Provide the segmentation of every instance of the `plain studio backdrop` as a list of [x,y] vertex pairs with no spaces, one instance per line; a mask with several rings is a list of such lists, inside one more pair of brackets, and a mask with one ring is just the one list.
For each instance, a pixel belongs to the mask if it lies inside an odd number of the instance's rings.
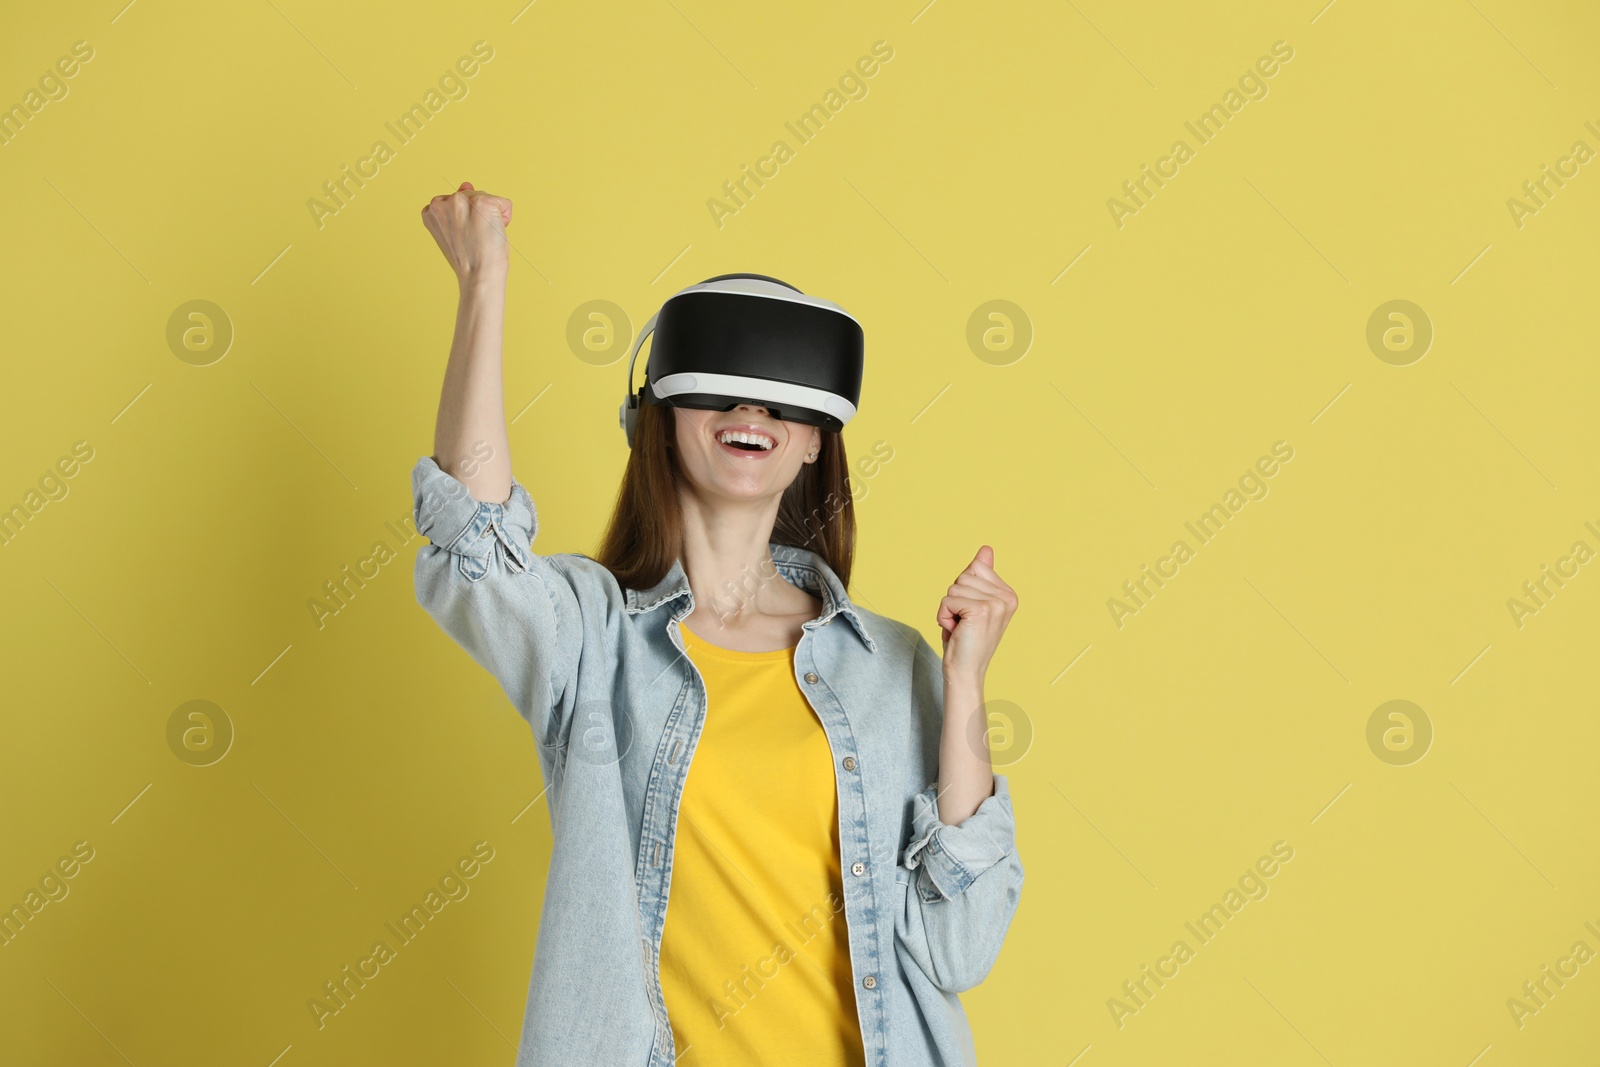
[[[847,430],[861,532],[853,598],[938,640],[937,601],[984,542],[1022,603],[987,679],[995,764],[1011,777],[1027,883],[1008,942],[989,979],[963,996],[983,1063],[1106,1066],[1170,1063],[1577,1065],[1600,1044],[1600,790],[1596,784],[1600,520],[1594,296],[1600,276],[1600,13],[1579,2],[1106,3],[753,5],[721,2],[211,5],[113,1],[13,7],[0,34],[0,309],[6,356],[0,415],[1,809],[0,1032],[14,1064],[512,1063],[535,942],[551,828],[531,736],[500,690],[414,603],[410,467],[429,451],[456,300],[455,280],[418,218],[423,204],[465,181],[515,201],[504,364],[514,468],[540,508],[539,552],[594,552],[627,455],[617,420],[628,343],[668,294],[720,272],[766,272],[842,304],[865,324],[862,412]],[[393,956],[331,1015],[313,1006],[382,940]],[[409,942],[388,929],[432,892],[438,909]],[[441,889],[464,858],[475,875]]]

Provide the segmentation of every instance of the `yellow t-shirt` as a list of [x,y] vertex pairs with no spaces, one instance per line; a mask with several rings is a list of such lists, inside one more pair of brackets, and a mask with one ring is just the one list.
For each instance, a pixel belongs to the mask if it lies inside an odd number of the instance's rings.
[[817,716],[794,680],[793,649],[747,653],[714,646],[679,624],[685,649],[707,683],[707,718],[691,762],[679,808],[675,850],[661,950],[661,981],[681,1067],[856,1067],[865,1063],[854,995],[840,868],[837,797],[831,749]]

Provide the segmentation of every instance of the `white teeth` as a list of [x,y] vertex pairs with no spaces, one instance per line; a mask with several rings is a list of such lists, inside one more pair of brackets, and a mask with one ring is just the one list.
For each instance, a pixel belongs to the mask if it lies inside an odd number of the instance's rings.
[[764,450],[770,450],[773,446],[772,440],[763,435],[741,431],[724,431],[718,435],[718,441],[725,443],[739,442],[756,444]]

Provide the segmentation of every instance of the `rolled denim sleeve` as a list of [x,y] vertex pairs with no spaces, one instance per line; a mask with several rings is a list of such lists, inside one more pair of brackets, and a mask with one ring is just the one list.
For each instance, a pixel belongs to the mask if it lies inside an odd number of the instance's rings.
[[[970,816],[956,824],[944,824],[937,811],[937,781],[929,784],[912,798],[910,839],[900,860],[901,879],[908,884],[903,908],[897,915],[897,937],[934,986],[954,994],[975,987],[987,976],[997,958],[1018,905],[1024,872],[1016,847],[1016,827],[1008,779],[999,773],[993,775],[993,791]],[[917,697],[924,708],[924,726],[936,739],[943,720],[942,679],[938,658],[925,643],[919,648],[917,673],[922,679]]]
[[915,880],[920,896],[926,902],[949,900],[966,891],[978,877],[1015,851],[1015,824],[1007,778],[996,773],[993,794],[983,800],[976,811],[963,822],[953,825],[942,823],[937,811],[937,783],[931,784],[913,799],[913,835],[902,864],[908,871],[921,870],[926,877]]
[[526,488],[515,480],[505,503],[477,501],[462,482],[441,469],[432,457],[421,457],[412,470],[415,528],[431,542],[420,548],[413,572],[418,603],[477,663],[491,673],[540,741],[548,744],[563,727],[558,718],[562,695],[574,681],[582,642],[582,616],[579,598],[565,570],[531,550],[538,528],[537,510]]

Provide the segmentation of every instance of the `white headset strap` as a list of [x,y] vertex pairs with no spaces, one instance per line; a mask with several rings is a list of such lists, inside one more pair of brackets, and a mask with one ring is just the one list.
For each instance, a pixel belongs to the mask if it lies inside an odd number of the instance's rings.
[[659,311],[652,314],[645,324],[636,340],[631,353],[628,374],[626,396],[631,399],[635,394],[633,381],[635,362],[638,354],[646,338],[653,332],[659,315]]

